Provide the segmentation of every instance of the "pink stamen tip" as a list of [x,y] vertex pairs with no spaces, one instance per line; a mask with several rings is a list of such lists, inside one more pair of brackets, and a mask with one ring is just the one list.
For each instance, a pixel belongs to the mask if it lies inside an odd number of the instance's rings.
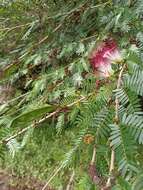
[[109,77],[111,74],[112,70],[111,65],[113,61],[121,59],[121,56],[119,50],[117,46],[117,44],[114,40],[110,39],[108,39],[99,45],[91,54],[89,58],[90,63],[93,69],[98,76],[105,77]]

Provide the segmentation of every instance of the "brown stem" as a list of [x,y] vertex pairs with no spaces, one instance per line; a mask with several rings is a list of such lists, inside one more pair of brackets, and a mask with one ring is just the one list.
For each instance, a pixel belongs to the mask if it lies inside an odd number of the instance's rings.
[[96,147],[94,145],[93,153],[91,163],[92,166],[95,162],[96,156]]
[[96,147],[94,146],[92,158],[88,169],[88,173],[91,179],[97,186],[101,187],[102,185],[102,181],[101,177],[99,177],[95,164],[96,154]]
[[[106,184],[105,188],[108,188],[112,186],[112,182],[110,181],[112,181],[114,168],[115,162],[115,152],[112,148],[111,155],[111,157],[109,171],[109,177]],[[116,96],[115,103],[115,122],[117,123],[119,118],[118,114],[119,102],[118,98]],[[119,74],[118,80],[117,83],[117,89],[119,89],[121,85],[122,77],[125,66],[124,64]]]
[[106,184],[106,188],[111,187],[112,183],[111,185],[112,175],[112,173],[114,170],[115,157],[115,153],[113,149],[111,152],[111,158],[109,171],[109,175],[110,175],[108,179]]
[[66,190],[72,190],[73,181],[74,181],[75,174],[74,169],[72,173],[72,174],[69,180],[68,184],[66,188]]

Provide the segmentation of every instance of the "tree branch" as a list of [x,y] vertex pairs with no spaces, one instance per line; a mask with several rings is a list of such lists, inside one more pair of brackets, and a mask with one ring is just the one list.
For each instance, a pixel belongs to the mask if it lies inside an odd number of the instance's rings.
[[88,171],[89,175],[92,181],[99,187],[103,186],[102,185],[102,181],[101,177],[99,177],[96,167],[95,163],[96,155],[96,148],[94,145],[92,158],[88,169]]
[[[115,152],[112,148],[111,155],[111,157],[109,171],[109,177],[107,181],[106,185],[104,189],[107,189],[112,186],[112,179],[114,178],[113,174],[115,162]],[[119,101],[117,97],[115,99],[115,122],[118,123],[119,116],[118,115]],[[118,80],[117,83],[117,89],[119,89],[121,85],[122,77],[125,66],[124,64],[119,74]]]
[[[0,144],[5,143],[5,144],[9,142],[11,140],[24,133],[30,129],[32,127],[38,127],[39,125],[40,124],[46,120],[46,119],[50,118],[55,115],[62,111],[62,108],[59,108],[53,112],[49,114],[45,117],[36,122],[35,122],[31,125],[19,131],[15,134],[9,137],[4,139],[1,141],[0,140]],[[68,108],[72,107],[72,106],[77,104],[78,103],[83,101],[92,95],[90,93],[89,95],[85,97],[86,96],[84,96],[72,103],[67,105],[67,106],[64,107]]]
[[74,169],[72,173],[72,174],[69,180],[69,182],[66,188],[66,190],[72,190],[72,186],[74,181],[75,173]]

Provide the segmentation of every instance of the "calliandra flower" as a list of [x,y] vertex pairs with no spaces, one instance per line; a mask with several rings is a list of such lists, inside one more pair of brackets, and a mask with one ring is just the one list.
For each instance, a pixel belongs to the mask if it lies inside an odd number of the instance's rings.
[[112,63],[114,63],[121,62],[122,60],[121,54],[119,50],[115,41],[111,39],[109,39],[102,43],[91,53],[89,58],[90,62],[91,65],[96,75],[96,76],[104,78],[106,78],[112,75],[113,73],[112,67]]

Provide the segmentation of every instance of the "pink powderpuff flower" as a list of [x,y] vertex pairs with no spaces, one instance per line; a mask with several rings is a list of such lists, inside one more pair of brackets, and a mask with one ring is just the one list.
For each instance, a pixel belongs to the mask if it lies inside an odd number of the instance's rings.
[[89,58],[90,62],[91,65],[95,73],[98,77],[106,78],[112,75],[113,73],[112,67],[112,63],[114,63],[121,62],[122,60],[121,54],[119,50],[115,41],[111,39],[109,39],[99,45],[98,48],[91,53]]

